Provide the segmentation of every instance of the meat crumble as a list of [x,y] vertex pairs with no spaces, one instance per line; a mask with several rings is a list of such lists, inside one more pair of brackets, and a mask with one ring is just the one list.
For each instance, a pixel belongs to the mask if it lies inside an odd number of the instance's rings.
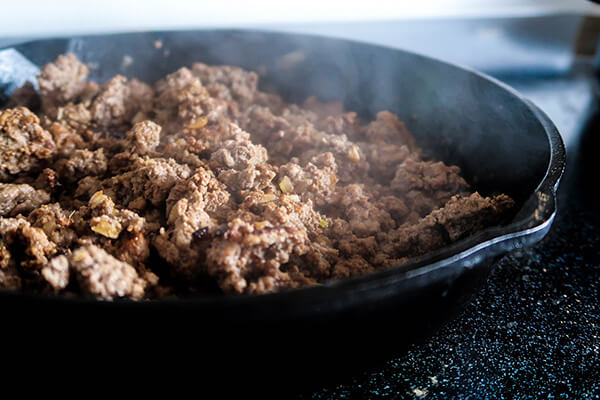
[[485,197],[471,190],[458,168],[430,158],[423,153],[405,124],[389,111],[380,111],[372,121],[363,121],[353,112],[344,111],[340,102],[323,103],[311,96],[303,105],[287,104],[280,96],[258,90],[258,74],[231,66],[210,66],[200,63],[179,69],[152,85],[118,75],[102,85],[88,80],[88,68],[70,53],[41,69],[38,93],[29,85],[17,91],[5,108],[0,110],[0,289],[87,296],[105,300],[128,298],[133,300],[194,295],[206,291],[254,294],[304,287],[393,267],[464,238],[487,227],[505,222],[515,202],[503,193]]

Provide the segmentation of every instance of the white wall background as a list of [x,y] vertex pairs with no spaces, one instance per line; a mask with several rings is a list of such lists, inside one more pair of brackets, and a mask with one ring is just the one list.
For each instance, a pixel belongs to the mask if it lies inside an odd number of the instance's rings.
[[187,28],[245,26],[276,24],[292,24],[312,22],[330,22],[416,18],[540,15],[559,13],[600,14],[600,7],[586,0],[383,0],[329,0],[254,0],[250,1],[232,0],[195,1],[177,0],[88,0],[32,0],[28,1],[0,0],[0,38],[14,36],[38,36],[157,29],[182,29]]

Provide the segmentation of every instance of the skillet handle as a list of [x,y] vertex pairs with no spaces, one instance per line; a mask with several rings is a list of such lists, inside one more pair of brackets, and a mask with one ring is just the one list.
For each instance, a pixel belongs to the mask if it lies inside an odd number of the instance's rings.
[[532,196],[527,202],[527,206],[522,209],[517,216],[530,214],[534,215],[529,224],[532,228],[544,222],[553,217],[557,209],[557,192],[560,181],[566,166],[566,152],[563,140],[555,125],[545,113],[531,101],[527,99],[523,99],[529,107],[544,129],[549,141],[550,147],[550,155],[549,166],[543,180],[537,188]]

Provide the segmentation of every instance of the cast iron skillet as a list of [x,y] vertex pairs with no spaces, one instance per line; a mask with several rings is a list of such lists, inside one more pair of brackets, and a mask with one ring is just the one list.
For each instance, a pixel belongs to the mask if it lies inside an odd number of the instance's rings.
[[92,340],[94,348],[103,348],[107,337],[124,336],[123,349],[139,348],[140,340],[154,347],[153,355],[196,354],[217,363],[221,356],[237,365],[260,358],[286,371],[310,359],[314,365],[345,364],[350,358],[363,360],[365,355],[388,357],[407,343],[426,336],[447,321],[481,285],[496,259],[510,250],[537,242],[547,233],[556,213],[556,189],[565,165],[565,149],[558,132],[548,117],[514,90],[485,75],[409,52],[351,41],[312,36],[251,31],[215,30],[211,31],[149,32],[34,41],[0,51],[0,70],[10,71],[0,78],[6,94],[25,79],[34,77],[36,69],[21,56],[38,66],[54,60],[60,53],[71,52],[91,66],[91,79],[102,82],[118,73],[150,82],[196,60],[213,64],[231,64],[263,72],[261,87],[276,90],[290,101],[300,101],[312,94],[323,100],[343,100],[346,107],[369,119],[384,108],[400,115],[421,145],[439,159],[461,166],[467,180],[481,193],[506,192],[517,201],[518,211],[509,225],[493,227],[401,267],[312,288],[259,296],[207,296],[173,301],[107,302],[1,292],[0,301],[6,314],[65,339],[73,340],[75,331]]

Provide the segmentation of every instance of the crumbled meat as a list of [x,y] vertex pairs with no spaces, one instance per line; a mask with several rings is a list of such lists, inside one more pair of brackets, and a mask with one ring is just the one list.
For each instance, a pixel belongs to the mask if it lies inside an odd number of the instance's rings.
[[75,182],[84,177],[89,176],[99,176],[104,174],[107,169],[107,160],[103,149],[102,148],[92,151],[85,149],[77,149],[72,151],[69,157],[58,160],[55,165],[56,170],[60,177],[61,181],[71,183]]
[[380,197],[376,205],[379,208],[387,211],[390,215],[396,222],[397,226],[402,222],[404,222],[410,210],[406,204],[401,198],[391,195],[385,195]]
[[344,135],[337,135],[320,133],[318,142],[314,144],[312,149],[305,151],[300,158],[306,162],[326,151],[332,153],[338,166],[338,174],[337,179],[343,183],[362,182],[366,181],[370,166],[366,157],[361,148],[356,144],[352,142]]
[[403,122],[392,112],[380,111],[372,121],[366,121],[339,102],[323,102],[311,96],[301,105],[289,104],[279,95],[259,90],[257,73],[230,66],[211,66],[199,63],[174,71],[151,85],[118,75],[104,83],[88,82],[88,68],[69,53],[42,68],[38,93],[31,84],[17,90],[0,114],[0,289],[77,294],[105,300],[154,298],[196,295],[210,282],[227,294],[256,294],[315,285],[396,266],[457,241],[486,227],[507,222],[515,203],[506,195],[483,196],[470,191],[458,168],[426,157]]
[[51,134],[56,146],[57,155],[61,157],[68,157],[74,149],[83,149],[86,145],[84,138],[72,128],[66,125],[56,122],[51,122],[47,128],[49,133]]
[[218,210],[229,206],[230,195],[225,186],[215,178],[214,173],[210,170],[200,167],[185,181],[181,181],[172,188],[166,202],[166,214],[169,219],[173,218],[171,215],[174,204],[184,199],[196,201],[202,203],[202,207],[210,213],[218,213]]
[[228,66],[211,66],[201,63],[195,63],[192,67],[192,73],[199,78],[203,85],[210,89],[213,88],[225,89],[218,92],[222,93],[225,92],[228,96],[220,95],[226,100],[232,99],[239,103],[241,107],[245,107],[251,103],[257,88],[258,80],[258,75],[254,72],[244,70],[238,67]]
[[184,128],[190,130],[201,129],[208,122],[216,122],[229,111],[228,104],[224,101],[211,96],[207,89],[201,84],[199,80],[195,79],[178,94],[177,118],[183,123]]
[[55,144],[50,133],[41,127],[39,118],[25,107],[19,107],[0,111],[0,181],[5,181],[11,179],[11,175],[15,175],[22,172],[35,172],[41,168],[42,162],[51,158],[55,150]]
[[256,229],[254,224],[245,223],[237,219],[230,223],[228,229],[223,236],[214,240],[207,251],[206,258],[207,273],[215,278],[224,291],[236,293],[246,292],[251,293],[273,291],[281,286],[296,287],[287,273],[281,271],[280,266],[288,262],[291,254],[301,254],[305,252],[307,238],[305,232],[296,228],[285,226]]
[[377,207],[373,199],[365,189],[364,185],[354,184],[343,187],[338,191],[339,201],[339,206],[344,207],[344,214],[349,223],[349,227],[356,236],[367,236],[372,235],[380,231],[386,231],[395,226],[395,223],[387,210]]
[[49,202],[50,198],[49,194],[42,190],[35,190],[32,186],[25,184],[6,184],[0,183],[0,216],[11,216],[13,217],[19,214],[26,214],[43,204]]
[[182,130],[194,132],[202,129],[208,121],[216,122],[229,111],[229,107],[226,101],[211,96],[198,77],[195,77],[189,69],[184,67],[169,75],[156,83],[155,88],[157,93],[156,106],[157,121],[167,133],[172,134]]
[[279,174],[283,177],[288,177],[293,188],[293,192],[299,194],[303,201],[311,200],[318,208],[336,201],[334,196],[337,180],[337,166],[335,159],[331,153],[327,152],[315,157],[303,168],[299,165],[295,163],[290,163],[283,165],[279,168]]
[[415,160],[412,158],[408,158],[397,167],[395,176],[390,185],[394,191],[405,198],[415,213],[422,217],[426,215],[433,210],[444,205],[452,196],[467,191],[468,185],[464,179],[459,175],[461,169],[456,166],[447,166],[441,162],[423,161]]
[[320,119],[317,123],[318,128],[328,133],[338,135],[345,135],[352,139],[357,139],[360,132],[360,125],[356,112],[346,112],[348,113],[335,114],[331,114],[324,118]]
[[[187,181],[180,182],[172,189],[166,204],[167,230],[161,229],[160,234],[156,238],[154,244],[160,255],[172,265],[176,274],[187,277],[196,276],[201,270],[205,254],[206,241],[202,238],[210,236],[219,229],[220,223],[224,216],[230,209],[230,195],[225,186],[216,179],[213,173],[203,168],[199,168]],[[205,233],[200,236],[196,233],[200,231]]]
[[394,177],[397,167],[409,157],[414,158],[418,157],[417,153],[411,151],[406,145],[386,144],[387,143],[379,144],[362,142],[357,145],[365,156],[369,164],[369,175],[384,183],[389,184]]
[[163,108],[173,107],[174,104],[177,104],[177,100],[180,92],[194,80],[194,77],[191,71],[187,67],[183,67],[178,70],[168,75],[164,78],[158,81],[155,85],[157,96],[156,102],[158,107]]
[[86,239],[86,243],[90,242],[103,247],[106,251],[120,260],[139,268],[143,272],[147,271],[145,265],[150,254],[150,244],[152,232],[156,231],[160,226],[154,222],[150,222],[131,210],[118,208],[110,197],[105,195],[101,190],[92,195],[87,206],[81,207],[79,211],[82,220],[87,223],[89,230],[85,230],[89,235]]
[[454,196],[445,204],[443,208],[433,211],[431,214],[436,220],[438,224],[442,226],[447,234],[450,241],[453,242],[488,226],[498,223],[503,215],[514,206],[514,201],[507,196],[502,194],[485,198],[476,192],[467,197]]
[[22,218],[0,218],[0,241],[8,248],[14,249],[21,247],[25,249],[20,256],[23,258],[20,263],[21,268],[31,271],[38,270],[48,263],[48,258],[56,253],[56,246],[53,242],[49,241],[46,235],[42,229],[36,227],[32,227],[28,221]]
[[68,258],[69,267],[78,282],[83,294],[91,295],[106,300],[111,300],[117,298],[122,298],[141,299],[144,295],[146,282],[139,277],[135,269],[130,265],[115,258],[99,247],[92,245],[87,245],[74,250]]
[[505,215],[514,205],[514,201],[505,195],[498,195],[484,198],[476,192],[468,196],[454,196],[441,208],[434,211],[414,224],[407,223],[395,230],[390,231],[386,236],[381,248],[384,258],[396,259],[400,257],[416,257],[449,244],[486,227],[500,222]]
[[69,262],[66,256],[60,255],[51,260],[46,266],[42,268],[41,273],[45,280],[56,290],[62,290],[68,285],[69,281]]
[[100,93],[94,100],[91,106],[92,119],[101,126],[119,126],[131,122],[137,111],[136,110],[143,112],[146,107],[151,104],[154,92],[151,87],[134,79],[128,83],[126,78],[120,75],[117,75],[109,81]]
[[71,211],[63,209],[59,203],[54,203],[41,206],[33,211],[28,218],[33,226],[42,229],[50,241],[54,242],[59,248],[66,249],[70,247],[77,239],[78,235],[77,231],[82,231],[81,213],[75,210]]
[[[82,134],[87,134],[86,130],[90,125],[92,117],[90,110],[81,103],[75,104],[69,103],[55,109],[55,113],[52,114],[52,118],[57,122],[64,125],[66,127]],[[47,114],[48,117],[51,114]]]
[[334,270],[332,276],[333,278],[338,279],[361,275],[372,272],[376,269],[363,258],[359,255],[355,255],[347,259],[343,260],[339,262],[334,266]]
[[165,201],[174,185],[188,178],[191,174],[190,168],[186,165],[179,164],[172,159],[150,158],[138,158],[132,163],[130,171],[108,178],[100,183],[100,186],[104,188],[118,204],[128,206],[132,203],[137,204],[136,209],[143,209],[148,202],[155,206],[159,206]]
[[274,111],[267,107],[258,105],[252,105],[245,110],[239,118],[240,126],[245,130],[252,133],[252,139],[266,144],[270,139],[269,148],[269,152],[271,155],[275,152],[284,154],[288,154],[291,150],[290,146],[285,143],[283,139],[290,136],[286,131],[291,127],[286,119],[274,113]]
[[60,187],[60,185],[56,171],[50,168],[45,168],[38,176],[33,183],[33,185],[36,189],[44,191],[48,193],[52,193]]
[[54,106],[63,104],[73,100],[84,90],[89,70],[87,66],[83,64],[72,54],[68,54],[59,56],[56,62],[48,64],[41,70],[41,74],[38,80],[42,102],[46,109]]
[[252,189],[257,190],[262,190],[269,186],[276,175],[277,174],[272,166],[268,164],[263,164],[259,165],[250,165],[246,168],[239,171],[234,169],[230,169],[220,172],[218,176],[219,180],[226,184],[233,191],[248,190]]
[[[208,155],[220,149],[225,141],[252,143],[248,141],[250,137],[249,133],[245,132],[236,123],[218,123],[205,126],[198,130],[194,130],[193,134],[182,137],[175,135],[167,138],[169,144],[165,148],[165,153],[181,162],[190,163],[182,158],[180,153],[186,150],[195,154],[204,155]],[[260,156],[260,147],[255,146],[251,153],[253,155]]]
[[369,260],[376,255],[379,250],[378,244],[374,236],[359,238],[354,235],[349,235],[349,236],[339,241],[337,245],[341,253],[349,258],[353,255],[358,255]]
[[91,176],[83,178],[77,183],[77,187],[75,190],[75,197],[80,198],[82,197],[87,199],[91,197],[95,192],[100,191],[102,187],[101,180],[97,177]]
[[365,126],[364,131],[365,136],[373,143],[377,144],[388,143],[405,145],[411,149],[414,149],[416,145],[415,140],[402,121],[400,121],[396,115],[388,111],[380,111],[377,115],[375,120]]
[[162,127],[151,121],[137,122],[127,134],[126,139],[129,150],[140,155],[150,154],[155,151],[160,142],[160,134]]
[[218,167],[225,168],[229,168],[239,170],[244,169],[251,165],[267,162],[267,151],[262,145],[255,145],[249,140],[238,141],[228,140],[222,143],[222,147],[211,155],[211,159]]

